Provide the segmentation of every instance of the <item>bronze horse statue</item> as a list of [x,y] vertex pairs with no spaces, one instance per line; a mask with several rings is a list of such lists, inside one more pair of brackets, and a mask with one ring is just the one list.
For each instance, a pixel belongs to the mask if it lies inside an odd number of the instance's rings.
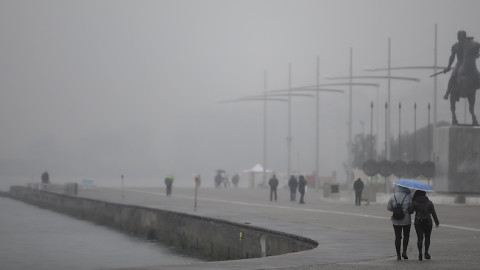
[[472,117],[472,125],[476,126],[478,123],[474,110],[476,89],[477,91],[480,87],[480,75],[476,65],[476,60],[479,56],[480,43],[474,41],[472,37],[468,37],[463,45],[463,61],[459,67],[453,83],[453,88],[450,94],[450,107],[452,115],[452,125],[458,125],[458,123],[455,111],[455,103],[461,98],[467,98],[469,106],[469,111]]

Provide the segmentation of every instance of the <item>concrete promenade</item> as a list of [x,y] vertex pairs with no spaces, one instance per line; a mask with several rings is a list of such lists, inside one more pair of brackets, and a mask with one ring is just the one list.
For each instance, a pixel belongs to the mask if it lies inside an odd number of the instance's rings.
[[190,270],[201,269],[480,269],[480,206],[476,204],[463,204],[443,203],[451,200],[436,195],[432,196],[440,222],[440,228],[433,228],[430,252],[431,260],[418,261],[418,254],[416,244],[416,235],[413,224],[408,251],[409,260],[397,261],[393,242],[394,238],[393,228],[389,219],[391,213],[386,210],[386,200],[389,196],[377,195],[377,202],[367,205],[355,206],[351,197],[346,192],[335,198],[323,198],[322,193],[309,190],[305,197],[306,204],[301,205],[297,202],[290,202],[288,190],[282,189],[278,190],[278,202],[270,202],[268,189],[224,189],[200,188],[197,195],[197,208],[194,212],[194,188],[174,188],[172,197],[166,197],[164,188],[125,188],[123,199],[121,189],[96,188],[89,190],[80,190],[79,196],[120,203],[139,205],[244,223],[303,236],[318,241],[320,246],[312,250],[270,257],[240,260],[172,265],[140,265],[134,269],[186,269]]

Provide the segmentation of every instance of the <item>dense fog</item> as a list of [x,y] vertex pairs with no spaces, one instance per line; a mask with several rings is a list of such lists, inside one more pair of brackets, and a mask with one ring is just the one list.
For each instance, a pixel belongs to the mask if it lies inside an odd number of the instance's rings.
[[[232,174],[263,163],[263,101],[221,103],[227,100],[262,94],[266,91],[316,85],[318,56],[320,83],[341,82],[328,77],[348,76],[350,69],[350,49],[352,49],[352,70],[354,75],[387,75],[386,71],[369,73],[366,68],[385,68],[388,63],[388,39],[391,43],[391,66],[434,66],[437,45],[437,66],[446,66],[458,30],[466,30],[468,36],[480,38],[478,19],[480,1],[387,1],[383,0],[341,1],[172,1],[0,1],[0,33],[2,40],[0,57],[0,183],[39,182],[41,173],[48,170],[52,183],[93,179],[100,185],[117,185],[123,173],[127,185],[161,185],[167,172],[174,174],[178,185],[193,185],[193,174],[200,174],[206,185],[213,186],[214,170],[223,169]],[[343,165],[347,157],[349,96],[348,87],[338,86],[344,93],[319,92],[320,100],[320,175],[330,176],[335,170],[339,182],[345,180]],[[418,78],[420,82],[391,80],[391,135],[398,134],[398,102],[402,103],[401,132],[414,132],[414,103],[417,103],[417,128],[427,125],[427,104],[434,104],[434,70],[393,70],[391,75]],[[291,97],[292,172],[311,173],[315,170],[315,132],[316,110],[315,98]],[[387,81],[383,79],[359,79],[354,82],[379,83],[379,88],[354,86],[352,92],[353,134],[375,132],[382,150],[385,136],[385,103],[387,99]],[[286,102],[267,102],[267,169],[279,172],[287,172],[288,107]],[[450,121],[449,103],[442,98],[450,74],[437,75],[437,121]],[[459,118],[463,121],[464,101],[458,104]],[[370,102],[374,103],[374,122],[370,120]],[[435,24],[438,30],[435,44]]]

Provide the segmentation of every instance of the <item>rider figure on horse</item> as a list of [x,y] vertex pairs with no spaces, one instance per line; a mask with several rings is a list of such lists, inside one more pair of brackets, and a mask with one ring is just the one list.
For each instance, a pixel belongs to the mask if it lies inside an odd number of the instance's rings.
[[444,99],[450,99],[450,109],[452,113],[452,124],[457,126],[458,122],[455,112],[455,103],[459,101],[460,97],[467,98],[468,101],[469,111],[472,117],[472,125],[477,126],[478,122],[474,112],[475,96],[476,92],[480,87],[480,74],[476,66],[476,60],[479,56],[480,47],[480,43],[476,42],[472,37],[467,37],[466,32],[464,31],[458,31],[457,36],[458,40],[459,41],[452,46],[448,67],[443,71],[445,73],[451,70],[451,66],[456,57],[457,61],[448,83],[447,91],[444,96]]
[[[458,42],[457,42],[452,46],[451,50],[451,54],[449,60],[448,67],[444,70],[444,74],[450,71],[453,63],[455,59],[455,57],[457,58],[457,62],[453,70],[448,83],[448,87],[446,92],[444,96],[445,101],[446,100],[450,97],[448,96],[453,93],[452,91],[454,86],[456,82],[456,79],[459,67],[460,67],[463,61],[463,54],[464,42],[467,40],[466,31],[460,30],[462,31],[458,31],[457,36]],[[458,102],[459,97],[458,94],[456,98]]]

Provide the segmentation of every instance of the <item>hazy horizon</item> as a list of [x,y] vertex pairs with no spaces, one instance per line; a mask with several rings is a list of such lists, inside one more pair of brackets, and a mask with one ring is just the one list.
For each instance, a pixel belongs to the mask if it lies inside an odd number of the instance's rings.
[[[246,96],[263,94],[265,70],[267,74],[266,90],[285,89],[289,86],[288,68],[291,63],[291,87],[315,85],[317,55],[320,60],[321,83],[335,82],[326,76],[347,76],[350,68],[350,47],[353,52],[353,75],[386,75],[386,72],[367,72],[366,68],[387,67],[388,39],[391,38],[391,66],[434,66],[434,24],[438,27],[437,66],[446,66],[458,30],[466,30],[469,36],[480,38],[477,15],[480,5],[479,1],[412,1],[375,0],[275,1],[48,1],[0,1],[0,33],[3,43],[0,52],[0,122],[2,129],[0,140],[0,181],[7,183],[14,179],[39,181],[42,171],[49,171],[53,182],[92,179],[114,185],[123,173],[127,179],[148,179],[148,183],[158,181],[162,185],[166,173],[172,173],[182,184],[193,180],[193,174],[201,174],[204,183],[213,183],[213,171],[224,168],[230,175],[263,163],[263,102],[218,103]],[[339,182],[345,178],[342,164],[347,156],[348,87],[339,87],[345,94],[320,93],[320,175],[330,175],[336,170]],[[427,104],[433,104],[433,70],[394,70],[391,75],[419,78],[420,82],[392,81],[392,137],[398,133],[398,102],[402,103],[401,132],[413,132],[413,105],[417,102],[417,129],[427,125]],[[292,98],[292,170],[307,173],[315,171],[315,98]],[[378,132],[380,148],[384,141],[384,106],[387,94],[387,80],[355,80],[355,82],[380,83],[378,100],[376,87],[353,87],[353,134],[370,132],[370,103],[375,102],[373,132]],[[267,169],[279,172],[287,171],[287,104],[269,101],[267,108]],[[449,103],[442,99],[448,75],[437,75],[437,121],[450,121]],[[464,119],[464,100],[457,107],[460,122]]]

